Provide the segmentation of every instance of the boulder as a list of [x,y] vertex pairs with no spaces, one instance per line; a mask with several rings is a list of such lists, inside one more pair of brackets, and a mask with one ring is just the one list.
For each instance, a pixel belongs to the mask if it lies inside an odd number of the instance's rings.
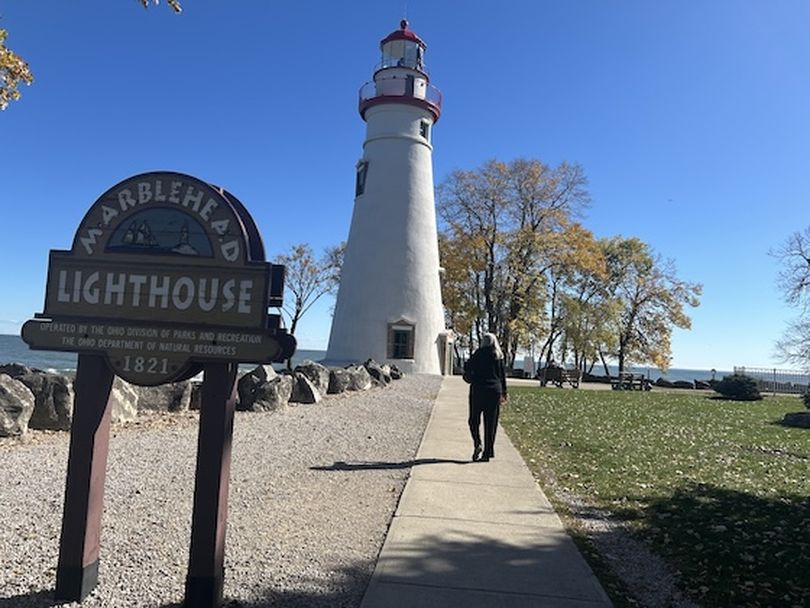
[[69,430],[71,425],[74,401],[74,391],[71,379],[64,375],[45,373],[35,373],[30,376],[25,376],[19,379],[30,388],[35,397],[35,409],[28,426],[34,429],[63,430]]
[[312,404],[319,402],[322,398],[321,394],[307,376],[299,372],[295,372],[293,376],[293,387],[289,402],[294,403]]
[[401,379],[403,374],[402,373],[397,366],[392,364],[391,366],[390,364],[390,375],[392,379],[392,380],[396,380]]
[[391,376],[383,370],[382,366],[371,358],[364,363],[364,366],[373,380],[375,380],[378,385],[385,386],[391,382]]
[[237,384],[238,401],[237,405],[237,409],[243,411],[251,410],[255,395],[256,389],[263,384],[271,381],[279,376],[271,365],[260,365],[255,368],[241,377]]
[[344,369],[336,368],[330,370],[330,378],[327,393],[332,394],[336,394],[341,393],[347,390],[352,380],[350,371]]
[[28,424],[31,429],[69,430],[71,425],[74,397],[71,378],[63,375],[51,373],[17,364],[0,366],[0,373],[6,373],[13,378],[23,383],[33,393],[35,400],[34,411]]
[[372,385],[372,379],[365,367],[361,366],[351,366],[345,369],[350,375],[350,381],[347,390],[352,391],[362,391],[370,389]]
[[183,382],[171,383],[152,387],[144,386],[134,387],[138,395],[137,404],[138,410],[146,410],[176,412],[189,410],[190,406],[192,387],[190,381],[181,381]]
[[796,412],[792,413],[786,413],[783,418],[782,424],[787,426],[803,428],[810,428],[810,412]]
[[311,360],[305,360],[293,370],[306,376],[318,391],[324,394],[328,391],[330,380],[330,373],[329,369]]
[[673,382],[666,380],[663,378],[659,377],[655,382],[655,386],[657,386],[665,388],[673,388],[674,386]]
[[710,381],[694,380],[694,386],[696,389],[707,390],[711,390],[712,387]]
[[139,393],[136,387],[128,383],[116,376],[113,383],[110,395],[111,419],[112,423],[127,422],[134,420],[137,415]]
[[27,375],[34,373],[47,373],[42,370],[30,367],[17,363],[9,363],[7,364],[0,365],[0,373],[4,373],[15,379],[19,379],[20,376]]
[[4,373],[0,373],[0,436],[17,436],[24,435],[28,429],[28,423],[33,413],[35,405],[35,397],[29,388],[21,382]]
[[283,411],[287,409],[293,391],[293,387],[295,380],[293,376],[287,375],[279,375],[271,380],[260,385],[256,388],[250,411],[262,412],[267,411]]

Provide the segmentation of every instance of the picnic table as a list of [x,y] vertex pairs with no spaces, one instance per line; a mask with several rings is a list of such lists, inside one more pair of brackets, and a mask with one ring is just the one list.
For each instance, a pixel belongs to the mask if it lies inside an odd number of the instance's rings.
[[611,378],[611,388],[614,390],[642,390],[647,391],[651,390],[651,382],[641,373],[621,372],[616,376]]

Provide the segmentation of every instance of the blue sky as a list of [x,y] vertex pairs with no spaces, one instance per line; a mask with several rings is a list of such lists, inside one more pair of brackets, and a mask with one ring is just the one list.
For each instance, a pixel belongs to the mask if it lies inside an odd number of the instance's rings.
[[[783,305],[774,282],[779,265],[767,252],[807,224],[810,195],[810,4],[801,0],[770,3],[741,0],[605,2],[598,0],[500,2],[407,0],[407,15],[413,28],[428,44],[426,59],[434,83],[444,94],[443,114],[434,132],[434,170],[437,182],[454,169],[474,169],[489,159],[537,158],[553,165],[563,160],[580,163],[589,177],[593,203],[583,223],[598,236],[637,236],[676,263],[680,277],[705,285],[701,307],[692,311],[693,329],[673,336],[673,367],[730,369],[734,365],[773,365],[773,343],[794,311]],[[9,30],[8,46],[28,59],[37,81],[0,118],[0,209],[4,217],[0,253],[0,333],[16,333],[20,323],[42,309],[48,249],[67,249],[83,214],[104,190],[131,174],[161,169],[185,172],[228,188],[248,206],[261,230],[269,256],[305,241],[318,250],[346,239],[352,210],[355,164],[360,155],[365,126],[357,113],[357,92],[379,60],[378,41],[399,25],[405,1],[297,2],[185,0],[183,15],[174,15],[163,3],[145,12],[135,0],[36,3],[19,1],[0,2],[0,25]],[[303,319],[298,336],[302,348],[326,348],[331,301],[325,301]]]

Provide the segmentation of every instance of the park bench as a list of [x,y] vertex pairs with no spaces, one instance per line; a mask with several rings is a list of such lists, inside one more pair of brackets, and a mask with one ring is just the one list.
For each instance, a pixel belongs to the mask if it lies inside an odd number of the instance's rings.
[[543,387],[544,387],[550,382],[561,389],[566,382],[573,388],[579,388],[581,380],[581,372],[577,369],[567,369],[551,367],[549,368],[544,368],[538,371],[538,376]]
[[651,385],[650,383],[643,374],[627,372],[620,372],[618,376],[611,377],[611,388],[614,390],[651,390]]

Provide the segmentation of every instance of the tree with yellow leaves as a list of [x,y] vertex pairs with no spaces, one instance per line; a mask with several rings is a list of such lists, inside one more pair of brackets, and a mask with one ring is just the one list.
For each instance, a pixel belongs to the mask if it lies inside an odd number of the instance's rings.
[[621,372],[631,363],[652,363],[664,372],[668,369],[671,356],[671,335],[674,327],[690,329],[691,321],[684,311],[684,306],[697,307],[703,286],[678,279],[673,261],[663,259],[652,251],[648,245],[637,238],[614,237],[605,241],[603,245],[608,274],[607,279],[607,291],[618,303],[620,310],[617,328],[617,349],[615,354]]
[[561,233],[548,240],[546,255],[549,261],[545,272],[548,289],[547,315],[548,323],[545,340],[540,350],[540,359],[551,360],[559,339],[558,351],[559,361],[565,361],[569,353],[573,355],[575,367],[586,372],[588,362],[594,362],[598,350],[605,342],[605,328],[613,317],[611,311],[615,310],[605,289],[606,273],[605,259],[599,243],[590,231],[578,224],[574,224]]
[[589,201],[584,173],[578,165],[563,163],[553,168],[537,160],[519,159],[511,162],[489,161],[477,170],[452,172],[438,187],[438,210],[443,222],[439,251],[444,269],[443,295],[448,325],[466,338],[471,349],[485,331],[496,333],[511,367],[518,351],[539,349],[540,361],[558,357],[588,372],[600,357],[607,373],[606,357],[616,357],[622,370],[630,363],[652,363],[665,370],[669,366],[672,328],[689,328],[691,323],[683,308],[698,305],[702,286],[678,279],[673,262],[661,259],[640,239],[618,237],[599,241],[576,220]]
[[19,85],[23,83],[29,85],[33,82],[33,76],[27,63],[18,55],[6,46],[7,33],[6,29],[0,29],[0,110],[5,110],[10,102],[20,99]]
[[[546,295],[545,270],[552,262],[549,257],[549,243],[573,224],[573,219],[588,202],[585,178],[580,166],[564,163],[552,168],[537,160],[518,159],[508,163],[493,160],[474,171],[454,171],[438,188],[438,209],[444,224],[442,244],[442,263],[446,270],[443,296],[450,321],[462,312],[454,307],[463,302],[465,319],[470,315],[469,304],[475,302],[476,316],[469,323],[473,341],[479,339],[482,332],[489,331],[498,335],[510,366],[519,347],[527,345],[543,326]],[[467,288],[467,296],[453,292]]]

